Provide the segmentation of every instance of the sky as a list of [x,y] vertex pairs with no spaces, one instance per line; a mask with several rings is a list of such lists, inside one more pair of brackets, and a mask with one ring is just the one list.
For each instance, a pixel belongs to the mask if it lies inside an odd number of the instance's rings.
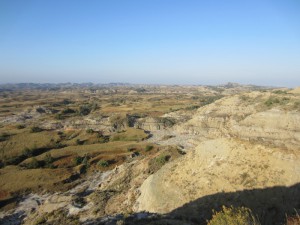
[[115,82],[161,84],[222,84],[228,82],[236,82],[244,84],[270,85],[291,87],[300,86],[300,0],[294,0],[190,0],[88,0],[0,0],[0,83],[39,82],[57,83],[62,82],[83,82],[106,83]]

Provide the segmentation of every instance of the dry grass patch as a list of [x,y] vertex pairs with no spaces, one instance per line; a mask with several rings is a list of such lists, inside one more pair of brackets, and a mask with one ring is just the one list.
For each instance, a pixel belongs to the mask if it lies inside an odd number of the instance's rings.
[[26,148],[32,149],[47,148],[53,146],[60,138],[56,131],[44,131],[36,133],[32,133],[27,129],[21,133],[13,134],[5,141],[0,143],[1,154],[2,158],[7,158],[21,155]]
[[0,189],[1,193],[7,193],[7,196],[1,195],[2,199],[8,198],[9,196],[13,196],[16,194],[21,194],[31,190],[41,191],[45,190],[50,191],[54,191],[63,190],[67,188],[68,184],[64,185],[62,182],[70,177],[73,171],[74,170],[68,169],[22,169],[16,166],[8,166],[0,170]]
[[[141,151],[145,148],[145,144],[138,144],[135,142],[125,141],[127,142],[121,141],[111,142],[100,144],[82,145],[74,146],[70,146],[59,149],[53,149],[47,152],[35,157],[39,161],[43,161],[48,153],[54,160],[53,165],[57,167],[73,167],[77,165],[74,161],[77,156],[82,158],[87,156],[89,159],[89,163],[93,164],[102,159],[109,160],[115,160],[117,165],[120,161],[124,161],[131,153],[127,149],[133,146],[137,151]],[[26,165],[31,163],[32,158],[28,158],[21,163],[21,165]]]
[[110,139],[112,141],[141,141],[147,138],[148,136],[149,135],[145,133],[144,130],[131,128],[129,128],[125,130],[125,131],[117,133],[112,135]]

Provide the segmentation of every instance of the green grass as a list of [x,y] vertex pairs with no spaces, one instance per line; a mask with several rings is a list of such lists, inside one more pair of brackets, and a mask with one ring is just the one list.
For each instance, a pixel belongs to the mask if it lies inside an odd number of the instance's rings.
[[141,141],[147,138],[148,136],[144,131],[140,129],[128,128],[126,131],[118,133],[112,135],[110,139],[112,141]]

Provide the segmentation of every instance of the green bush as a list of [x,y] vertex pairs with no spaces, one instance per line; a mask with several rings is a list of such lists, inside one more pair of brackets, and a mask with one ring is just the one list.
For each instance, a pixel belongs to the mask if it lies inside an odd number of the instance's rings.
[[145,149],[146,153],[148,151],[151,151],[154,147],[151,145],[147,145]]
[[31,161],[27,166],[28,169],[35,169],[40,167],[40,163],[36,158],[32,158]]
[[290,100],[289,98],[285,97],[279,99],[279,98],[270,97],[266,102],[265,100],[265,105],[269,107],[276,104],[280,104],[282,105],[287,104]]
[[76,111],[72,109],[68,108],[63,110],[62,110],[61,114],[65,115],[66,114],[71,114],[76,113]]
[[52,157],[50,153],[47,153],[45,156],[44,160],[45,164],[45,166],[50,168],[53,167],[52,163],[54,162],[54,158]]
[[86,133],[90,134],[94,133],[94,130],[90,128],[86,130]]
[[19,124],[15,127],[18,129],[24,129],[26,126],[23,124]]
[[271,105],[275,104],[279,103],[279,99],[275,98],[269,98],[265,103],[266,106],[273,106]]
[[88,158],[89,157],[85,156],[82,161],[82,164],[87,168],[89,165]]
[[276,90],[274,91],[273,92],[273,93],[278,94],[287,94],[287,91],[281,90]]
[[64,118],[65,117],[61,114],[56,114],[55,117],[55,119],[59,120],[63,120]]
[[212,103],[222,98],[224,96],[220,95],[216,95],[218,96],[211,96],[204,98],[206,99],[201,99],[201,106],[204,106]]
[[98,166],[103,167],[108,167],[109,166],[109,162],[105,160],[101,160],[98,162]]
[[79,145],[83,145],[84,143],[84,141],[79,140],[81,139],[76,139],[76,144]]
[[45,224],[47,221],[47,219],[43,216],[38,218],[34,221],[34,225],[38,225]]
[[92,106],[90,105],[83,105],[79,107],[79,109],[78,113],[83,116],[85,116],[89,114],[90,114],[91,110],[92,110]]
[[50,147],[53,147],[51,148],[58,149],[66,147],[66,145],[60,142],[56,142],[55,144]]
[[120,128],[124,126],[128,126],[129,124],[128,118],[126,116],[117,114],[112,116],[109,119],[110,122],[112,126],[114,126],[116,128]]
[[74,162],[76,165],[80,165],[82,163],[83,159],[83,157],[77,156],[74,158]]
[[105,143],[109,142],[109,136],[101,136],[98,138],[98,142],[101,143]]
[[198,105],[191,105],[193,106],[189,106],[184,109],[188,110],[194,110],[200,108],[200,106]]
[[3,133],[1,134],[0,135],[0,142],[2,142],[8,140],[10,136],[8,133]]
[[163,165],[169,160],[170,156],[168,155],[161,155],[159,156],[155,159],[158,164]]
[[165,127],[172,127],[176,123],[174,119],[172,118],[162,117],[164,118],[158,118],[158,122],[163,123]]
[[247,208],[243,207],[239,207],[235,208],[231,206],[232,207],[228,207],[222,206],[222,211],[218,212],[214,212],[212,219],[206,224],[211,225],[258,225],[260,224],[253,214],[251,210]]
[[61,104],[66,105],[73,103],[72,101],[68,99],[64,99],[61,103]]
[[28,148],[29,147],[25,147],[22,153],[24,156],[28,158],[29,157],[33,156],[33,150]]
[[31,127],[30,132],[33,133],[37,133],[43,131],[43,129],[39,127],[35,126],[33,127]]

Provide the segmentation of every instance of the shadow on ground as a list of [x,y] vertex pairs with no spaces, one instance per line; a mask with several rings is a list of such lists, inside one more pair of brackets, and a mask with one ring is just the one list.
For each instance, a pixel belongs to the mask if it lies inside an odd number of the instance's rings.
[[226,193],[221,193],[205,196],[182,206],[165,215],[152,214],[148,213],[138,213],[126,218],[119,217],[112,218],[105,221],[92,222],[87,224],[100,224],[111,225],[116,224],[119,219],[124,221],[126,225],[142,225],[146,224],[157,225],[199,225],[206,224],[206,221],[212,219],[212,209],[219,211],[223,205],[228,206],[244,206],[250,208],[257,217],[262,225],[281,225],[285,223],[287,215],[294,215],[297,211],[300,215],[300,183],[299,183],[289,187],[277,186],[269,188],[248,190]]
[[232,205],[236,207],[243,206],[250,208],[257,217],[262,225],[281,224],[285,223],[286,215],[294,215],[295,212],[300,210],[300,183],[299,183],[289,187],[277,186],[270,188],[246,190],[227,193],[219,193],[202,197],[196,200],[186,204],[181,207],[176,209],[169,214],[173,217],[184,219],[196,222],[198,224],[203,224],[212,217],[212,209],[219,211],[223,205],[228,206]]
[[[289,187],[277,186],[269,188],[248,190],[226,193],[219,193],[202,197],[194,201],[188,203],[176,209],[169,213],[162,215],[145,212],[141,212],[126,216],[121,214],[98,219],[86,221],[82,224],[87,225],[139,225],[199,225],[206,224],[206,221],[211,219],[213,209],[219,211],[223,205],[236,207],[240,206],[244,206],[251,209],[262,225],[281,225],[285,223],[286,217],[287,215],[291,216],[298,212],[300,215],[300,183],[299,183]],[[12,217],[17,215],[13,215],[2,219],[0,219],[0,223],[12,221]],[[10,225],[14,223],[6,223]]]

